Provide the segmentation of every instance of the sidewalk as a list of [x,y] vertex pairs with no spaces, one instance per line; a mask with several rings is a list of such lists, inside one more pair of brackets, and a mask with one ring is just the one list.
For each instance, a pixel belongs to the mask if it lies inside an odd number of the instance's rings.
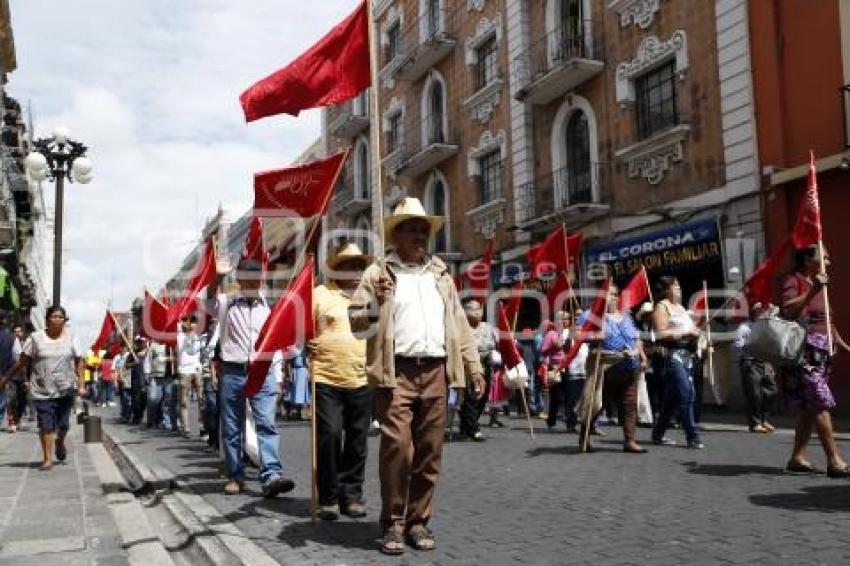
[[0,564],[49,566],[54,565],[70,566],[99,564],[120,565],[129,563],[127,553],[121,546],[119,531],[112,517],[102,490],[101,483],[89,452],[82,442],[82,427],[73,422],[68,439],[68,458],[65,464],[58,464],[49,472],[38,471],[41,458],[41,451],[34,422],[29,422],[23,431],[13,434],[0,431]]

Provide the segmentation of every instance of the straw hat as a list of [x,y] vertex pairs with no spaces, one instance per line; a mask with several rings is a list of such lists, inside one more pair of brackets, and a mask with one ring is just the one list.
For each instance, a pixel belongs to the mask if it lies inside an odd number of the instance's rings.
[[347,242],[340,246],[336,251],[326,262],[327,268],[332,271],[336,269],[338,265],[346,261],[354,259],[361,259],[367,266],[372,263],[373,257],[364,253],[356,243],[352,242]]
[[397,226],[403,222],[411,219],[420,218],[425,220],[430,224],[432,238],[444,224],[444,217],[428,215],[419,199],[412,197],[405,197],[395,207],[392,215],[384,220],[385,238],[390,240],[393,232]]

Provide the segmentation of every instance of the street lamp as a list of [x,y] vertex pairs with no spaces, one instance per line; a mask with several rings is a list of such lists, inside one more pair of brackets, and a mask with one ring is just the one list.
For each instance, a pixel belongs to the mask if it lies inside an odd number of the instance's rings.
[[54,231],[53,293],[52,305],[60,305],[61,291],[61,272],[64,193],[64,180],[86,184],[92,181],[92,162],[85,157],[87,147],[81,143],[71,140],[69,129],[57,126],[51,137],[39,139],[33,142],[34,150],[25,157],[24,163],[31,180],[38,182],[47,179],[54,180],[56,193]]

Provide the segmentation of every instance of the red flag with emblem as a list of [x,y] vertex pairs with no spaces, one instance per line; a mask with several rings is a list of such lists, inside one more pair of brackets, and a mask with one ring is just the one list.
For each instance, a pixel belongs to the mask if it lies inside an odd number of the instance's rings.
[[563,226],[548,235],[543,242],[533,247],[527,252],[527,256],[531,270],[532,277],[538,278],[543,274],[553,271],[570,271],[570,266],[577,264],[579,254],[583,241],[583,235],[579,232],[569,235]]
[[364,0],[357,9],[308,50],[285,67],[261,80],[242,93],[240,100],[247,122],[270,116],[284,113],[297,116],[301,110],[339,104],[357,96],[371,84],[371,73],[367,6]]
[[254,177],[255,198],[254,203],[254,215],[259,216],[286,216],[288,211],[302,217],[308,217],[323,213],[326,209],[339,173],[348,152],[343,152],[327,158],[289,168],[279,169],[256,173]]
[[792,234],[793,245],[797,249],[816,245],[822,240],[822,233],[817,180],[817,173],[814,155],[811,151],[808,173],[808,185],[807,190],[800,203],[797,219]]
[[650,297],[650,286],[648,277],[646,267],[642,265],[629,282],[628,284],[623,287],[620,293],[619,307],[620,311],[630,310]]
[[313,314],[312,299],[314,283],[314,261],[311,257],[285,294],[276,303],[257,337],[244,388],[245,395],[249,397],[260,391],[268,374],[274,353],[285,350],[292,346],[302,344],[313,337]]
[[98,335],[91,348],[96,354],[101,350],[105,349],[109,341],[116,329],[115,319],[111,312],[107,308],[107,311],[104,318]]

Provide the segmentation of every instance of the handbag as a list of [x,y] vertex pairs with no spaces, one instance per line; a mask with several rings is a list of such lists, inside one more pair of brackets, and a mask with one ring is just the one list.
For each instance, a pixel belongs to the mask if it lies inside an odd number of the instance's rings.
[[803,354],[806,338],[806,328],[797,322],[780,318],[778,307],[773,307],[761,315],[752,323],[750,335],[743,348],[745,353],[759,360],[781,367],[795,366],[800,364]]

